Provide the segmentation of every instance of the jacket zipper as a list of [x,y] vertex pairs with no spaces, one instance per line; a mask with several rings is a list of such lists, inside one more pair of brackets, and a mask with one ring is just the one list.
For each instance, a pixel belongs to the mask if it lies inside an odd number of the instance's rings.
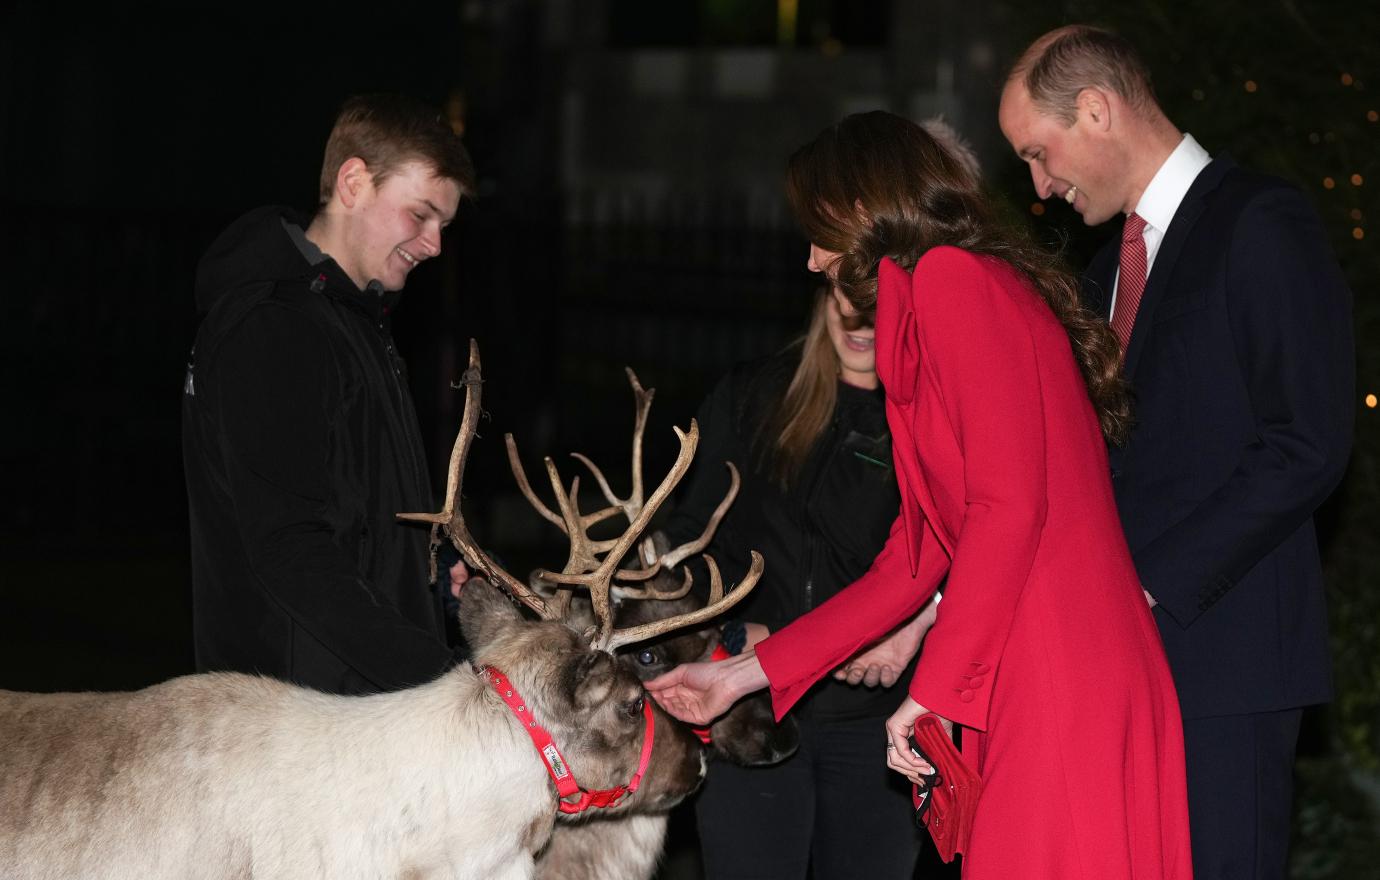
[[[380,336],[383,342],[389,372],[392,376],[400,415],[406,420],[409,408],[409,401],[401,384],[394,344],[390,331],[386,330],[383,320],[377,323]],[[409,448],[407,452],[416,486],[423,489],[422,501],[426,500],[426,488],[428,484],[428,476],[423,473],[415,454],[415,449]],[[412,420],[415,424],[415,413]]]

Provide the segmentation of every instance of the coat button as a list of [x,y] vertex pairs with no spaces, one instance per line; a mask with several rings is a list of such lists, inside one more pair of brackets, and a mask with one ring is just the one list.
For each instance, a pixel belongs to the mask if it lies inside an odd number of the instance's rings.
[[968,686],[975,689],[981,687],[984,683],[984,678],[981,676],[974,676],[969,679]]
[[971,690],[964,690],[959,695],[960,700],[965,703],[970,703],[974,698],[974,692]]

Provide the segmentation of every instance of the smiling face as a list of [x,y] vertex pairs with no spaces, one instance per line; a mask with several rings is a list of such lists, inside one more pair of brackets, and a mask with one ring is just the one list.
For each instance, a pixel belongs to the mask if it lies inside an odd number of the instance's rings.
[[878,388],[878,379],[876,374],[875,329],[865,317],[856,314],[844,315],[842,311],[844,306],[853,311],[847,300],[836,290],[828,300],[826,315],[828,332],[840,365],[840,378],[847,384],[866,389]]
[[[841,380],[848,384],[865,389],[875,389],[878,385],[875,350],[875,328],[865,316],[860,315],[838,288],[833,286],[825,308],[828,333],[839,362]],[[832,267],[840,256],[811,243],[807,265],[809,271],[821,273],[832,280]]]
[[1041,199],[1062,198],[1079,213],[1087,225],[1097,225],[1124,211],[1133,210],[1134,204],[1128,207],[1127,176],[1118,143],[1106,135],[1105,121],[1108,109],[1102,96],[1090,88],[1080,95],[1072,125],[1036,106],[1024,84],[1014,78],[1004,88],[999,111],[999,122],[1004,135],[1020,158],[1028,164],[1035,190]]
[[386,291],[402,290],[411,270],[425,260],[441,254],[441,231],[454,219],[462,191],[456,181],[436,176],[428,165],[417,161],[404,163],[378,185],[360,160],[352,159],[341,168],[342,191],[349,186],[338,245],[335,250],[325,249],[362,290],[372,279],[380,282]]

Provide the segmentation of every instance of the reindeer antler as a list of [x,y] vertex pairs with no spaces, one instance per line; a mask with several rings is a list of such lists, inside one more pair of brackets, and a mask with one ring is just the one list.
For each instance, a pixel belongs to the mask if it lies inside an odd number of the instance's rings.
[[[592,474],[610,505],[622,509],[628,522],[635,522],[643,507],[643,440],[655,389],[643,387],[633,370],[625,366],[625,371],[633,391],[635,403],[635,419],[632,442],[631,489],[627,498],[620,498],[615,495],[601,470],[587,457],[579,453],[572,453]],[[739,492],[740,480],[736,467],[726,460],[730,475],[730,489],[718,506],[699,537],[658,557],[649,537],[644,540],[644,562],[649,568],[646,580],[659,569],[672,569],[693,554],[702,552],[709,544],[716,529]],[[675,600],[687,595],[692,586],[692,574],[687,570],[680,586],[674,590],[662,590],[651,585],[641,589],[620,585],[620,593],[627,598],[642,599]],[[510,457],[521,488],[540,513],[547,518],[556,521],[556,517],[533,496],[510,445]],[[620,573],[620,578],[626,580],[635,579]]]
[[430,544],[432,578],[436,577],[435,553],[440,541],[440,534],[444,533],[460,551],[471,568],[483,573],[490,581],[506,589],[518,600],[545,619],[554,619],[555,615],[544,601],[519,580],[506,572],[482,550],[469,532],[460,509],[461,486],[469,449],[477,429],[482,388],[481,368],[477,341],[470,339],[469,362],[460,384],[465,387],[465,401],[461,426],[454,445],[449,465],[446,495],[442,510],[436,514],[416,513],[398,513],[397,519],[409,521],[428,522],[432,524]]
[[[588,588],[598,626],[592,646],[611,652],[620,646],[645,640],[713,617],[736,605],[755,585],[763,569],[762,557],[754,552],[749,572],[737,587],[725,594],[716,564],[707,556],[711,580],[710,604],[693,612],[622,630],[614,630],[611,597],[614,581],[646,581],[662,570],[705,548],[741,485],[737,471],[730,462],[731,488],[699,538],[673,550],[658,559],[649,559],[647,569],[621,569],[617,568],[646,528],[655,513],[686,473],[697,446],[700,430],[693,420],[688,433],[674,428],[681,448],[673,468],[649,498],[643,499],[642,444],[654,389],[644,389],[631,368],[626,370],[637,403],[633,436],[632,485],[627,499],[617,497],[601,470],[588,457],[577,453],[573,456],[591,472],[610,506],[588,515],[581,515],[577,507],[578,477],[567,490],[550,458],[544,460],[560,514],[551,510],[537,496],[527,478],[511,436],[507,437],[509,460],[519,488],[536,510],[567,534],[571,548],[565,569],[560,574],[540,569],[535,576],[557,585],[557,603],[564,612],[574,587]],[[616,539],[594,540],[587,535],[588,528],[621,510],[629,522],[626,530]],[[684,597],[692,585],[688,570],[680,588],[671,591],[623,586],[618,588],[631,597],[669,599]]]
[[764,559],[756,550],[750,552],[751,563],[748,571],[740,582],[725,593],[718,567],[711,555],[704,556],[710,575],[711,585],[708,603],[703,607],[692,612],[632,627],[612,631],[605,644],[599,646],[612,653],[622,646],[648,640],[664,633],[703,622],[724,613],[740,602],[755,586],[764,570]]
[[663,567],[670,568],[678,565],[691,555],[702,552],[709,544],[720,523],[735,500],[740,487],[740,477],[736,467],[731,461],[724,461],[730,475],[730,487],[724,498],[716,508],[699,537],[661,555],[658,560]]
[[655,393],[655,389],[644,389],[633,370],[625,366],[625,371],[633,390],[636,408],[632,450],[632,485],[628,498],[620,499],[614,495],[604,475],[592,461],[580,453],[572,453],[572,457],[576,458],[590,470],[604,495],[611,505],[621,508],[630,524],[636,519],[643,506],[642,444],[651,404]]

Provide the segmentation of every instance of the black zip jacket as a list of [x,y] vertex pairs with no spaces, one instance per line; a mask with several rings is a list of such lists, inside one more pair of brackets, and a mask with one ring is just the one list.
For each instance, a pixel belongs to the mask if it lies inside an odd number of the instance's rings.
[[260,673],[332,693],[351,694],[400,689],[432,679],[451,664],[440,596],[428,583],[427,529],[395,521],[395,513],[433,510],[423,450],[403,364],[390,334],[388,316],[399,296],[372,288],[361,292],[337,264],[304,240],[302,220],[280,208],[263,208],[240,218],[217,239],[197,269],[197,303],[204,314],[183,389],[183,445],[190,514],[194,640],[198,669]]
[[[726,583],[736,583],[747,570],[750,549],[764,555],[765,571],[754,592],[731,612],[734,619],[765,624],[773,632],[837,593],[866,572],[885,542],[899,509],[882,391],[866,391],[839,381],[835,413],[790,488],[783,491],[758,463],[753,444],[759,428],[784,395],[801,353],[798,346],[770,358],[741,365],[724,378],[701,406],[697,418],[701,433],[694,469],[664,529],[674,545],[696,538],[728,488],[726,461],[733,461],[743,478],[740,494],[719,528],[709,550],[722,570]],[[821,719],[888,716],[903,699],[905,676],[891,689],[851,686],[826,677],[794,711]],[[696,566],[696,584],[705,584],[703,568]]]

